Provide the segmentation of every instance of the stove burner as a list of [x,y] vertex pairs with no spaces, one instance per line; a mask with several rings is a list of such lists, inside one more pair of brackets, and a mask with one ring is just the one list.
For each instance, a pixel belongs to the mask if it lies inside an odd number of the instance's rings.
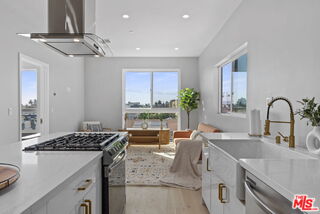
[[31,146],[25,148],[24,151],[100,151],[102,150],[120,136],[114,133],[75,133],[60,137],[38,144]]

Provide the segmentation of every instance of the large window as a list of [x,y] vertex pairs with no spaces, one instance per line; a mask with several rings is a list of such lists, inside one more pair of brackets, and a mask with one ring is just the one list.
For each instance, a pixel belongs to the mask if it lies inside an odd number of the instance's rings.
[[179,70],[141,70],[135,69],[133,70],[129,69],[124,71],[124,102],[123,106],[124,124],[125,128],[139,128],[144,118],[143,116],[146,112],[148,115],[148,119],[149,127],[155,128],[160,127],[160,120],[158,119],[160,112],[165,119],[163,121],[163,126],[174,130],[178,129],[178,123],[179,113],[178,102],[179,78]]
[[220,113],[225,114],[231,114],[245,115],[246,111],[247,103],[247,52],[237,57],[234,57],[230,60],[225,60],[225,62],[219,66],[220,74]]

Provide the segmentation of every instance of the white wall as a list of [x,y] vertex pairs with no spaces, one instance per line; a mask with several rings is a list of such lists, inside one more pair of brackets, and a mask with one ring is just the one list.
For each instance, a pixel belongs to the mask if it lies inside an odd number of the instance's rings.
[[[118,129],[122,127],[122,69],[127,68],[177,68],[181,70],[181,87],[184,88],[186,87],[198,89],[198,58],[136,58],[133,57],[129,58],[87,58],[85,61],[85,120],[97,120],[103,123],[104,127]],[[195,111],[191,113],[191,128],[196,128],[198,121],[198,113]],[[186,113],[182,111],[182,128],[186,128]]]
[[[218,114],[218,73],[214,65],[242,44],[247,41],[249,45],[248,72],[248,103],[249,109],[258,108],[262,110],[262,120],[266,117],[265,110],[266,97],[285,96],[292,100],[295,110],[299,107],[296,101],[306,97],[315,97],[320,101],[319,81],[320,77],[320,39],[320,15],[319,11],[320,1],[314,0],[242,0],[244,1],[224,26],[218,35],[201,55],[199,59],[200,86],[203,104],[199,116],[199,120],[216,125],[225,131],[248,131],[248,120],[239,118],[222,116]],[[276,103],[271,110],[271,118],[289,120],[288,107],[281,103]],[[311,129],[296,116],[296,134],[298,143],[304,145],[306,133]],[[289,135],[288,128],[281,128],[272,123],[272,131],[281,130]]]
[[[47,32],[47,1],[37,0],[26,1],[14,0],[5,0],[1,1],[0,14],[0,25],[1,29],[0,38],[0,62],[1,66],[0,91],[1,102],[0,107],[0,133],[1,139],[0,144],[17,141],[19,136],[18,133],[19,128],[18,119],[18,85],[18,53],[20,52],[49,64],[50,74],[49,73],[50,83],[50,132],[67,131],[72,131],[78,129],[80,120],[82,122],[84,115],[84,94],[84,82],[83,78],[84,72],[84,66],[83,59],[73,59],[62,56],[51,50],[28,39],[17,36],[16,33],[21,32]],[[13,115],[8,117],[8,108],[13,108]],[[66,90],[67,86],[71,88],[70,93]],[[53,97],[53,92],[57,92],[57,96]]]

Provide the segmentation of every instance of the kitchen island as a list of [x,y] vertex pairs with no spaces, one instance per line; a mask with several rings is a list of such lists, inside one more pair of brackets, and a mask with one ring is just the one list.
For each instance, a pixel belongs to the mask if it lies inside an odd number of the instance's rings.
[[7,163],[17,165],[20,169],[20,177],[16,183],[9,187],[0,191],[0,214],[14,214],[23,213],[28,214],[41,213],[63,213],[67,211],[77,213],[78,210],[87,208],[82,204],[85,199],[91,203],[92,209],[96,209],[96,213],[101,213],[100,209],[101,201],[101,165],[102,151],[54,151],[26,152],[22,151],[24,147],[28,146],[67,134],[68,133],[59,133],[37,139],[33,139],[26,141],[0,145],[0,163]]

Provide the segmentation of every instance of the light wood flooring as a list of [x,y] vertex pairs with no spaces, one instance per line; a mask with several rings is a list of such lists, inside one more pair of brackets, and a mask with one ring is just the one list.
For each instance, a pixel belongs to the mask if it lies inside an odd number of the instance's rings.
[[127,186],[127,200],[125,214],[207,214],[209,213],[206,207],[202,203],[201,195],[201,191],[194,191],[182,189],[173,188],[169,187],[158,187],[136,186]]

